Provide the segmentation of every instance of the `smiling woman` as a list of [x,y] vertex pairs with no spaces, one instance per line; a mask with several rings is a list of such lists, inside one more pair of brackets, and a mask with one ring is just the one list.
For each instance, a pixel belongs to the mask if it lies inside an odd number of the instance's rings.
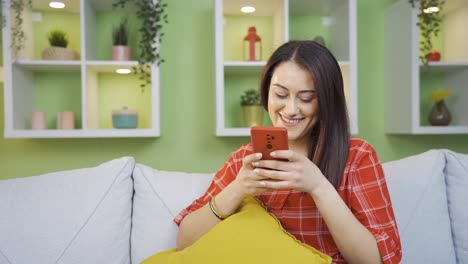
[[[246,197],[255,196],[278,220],[284,229],[298,240],[330,256],[334,262],[373,263],[398,263],[401,258],[401,246],[396,223],[382,168],[374,149],[366,141],[350,137],[348,118],[342,77],[339,64],[327,48],[313,41],[290,41],[280,46],[272,55],[264,68],[260,84],[262,102],[274,126],[287,129],[289,149],[273,151],[270,155],[278,160],[267,159],[260,153],[253,153],[252,144],[245,144],[232,154],[215,176],[207,192],[181,212],[174,220],[180,226],[176,246],[180,251],[191,245],[189,251],[201,243],[218,225],[235,218],[242,209],[242,202]],[[260,246],[268,240],[266,236],[259,234],[266,241],[255,243]]]

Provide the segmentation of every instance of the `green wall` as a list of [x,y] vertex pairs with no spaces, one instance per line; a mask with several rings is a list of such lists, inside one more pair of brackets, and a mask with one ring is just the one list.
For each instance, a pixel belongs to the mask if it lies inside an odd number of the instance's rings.
[[[213,52],[213,0],[168,0],[168,8],[170,24],[165,26],[165,38],[162,45],[162,55],[166,61],[161,67],[161,137],[145,139],[7,139],[0,137],[0,178],[19,177],[60,170],[94,166],[105,161],[122,156],[134,156],[138,162],[163,170],[175,170],[195,172],[211,172],[218,169],[230,153],[249,140],[246,136],[229,138],[214,136],[215,124]],[[435,148],[447,148],[459,152],[468,153],[468,135],[403,136],[399,135],[388,135],[384,133],[384,115],[383,16],[384,8],[395,0],[358,0],[358,36],[359,136],[369,141],[376,149],[382,161],[386,161],[400,158]],[[4,129],[3,114],[3,93],[0,93],[0,131]]]

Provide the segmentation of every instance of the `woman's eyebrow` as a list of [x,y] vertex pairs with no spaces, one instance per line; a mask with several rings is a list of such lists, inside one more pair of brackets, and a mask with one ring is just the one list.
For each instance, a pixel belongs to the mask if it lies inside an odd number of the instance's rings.
[[[316,90],[314,89],[310,89],[312,90],[302,90],[298,92],[300,93],[316,93]],[[272,85],[286,90],[290,90],[288,88],[278,83],[274,83]]]

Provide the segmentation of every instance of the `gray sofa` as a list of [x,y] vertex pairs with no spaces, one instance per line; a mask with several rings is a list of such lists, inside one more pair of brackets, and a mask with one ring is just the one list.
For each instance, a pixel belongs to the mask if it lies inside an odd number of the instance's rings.
[[[37,176],[0,181],[0,264],[51,263],[139,263],[147,257],[159,251],[174,247],[177,228],[172,219],[182,209],[206,190],[214,174],[160,171],[138,163],[131,157],[122,157],[102,164],[96,167],[56,172]],[[468,263],[468,229],[462,226],[468,222],[468,155],[459,154],[445,150],[432,150],[421,154],[383,164],[401,236],[403,248],[403,263]]]

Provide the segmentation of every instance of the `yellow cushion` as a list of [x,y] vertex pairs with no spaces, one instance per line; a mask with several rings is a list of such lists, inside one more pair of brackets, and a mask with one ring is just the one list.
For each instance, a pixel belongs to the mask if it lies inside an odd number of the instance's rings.
[[142,264],[191,263],[215,264],[222,263],[244,264],[255,263],[265,263],[276,264],[293,263],[297,264],[304,263],[310,264],[317,263],[331,263],[331,258],[315,249],[299,241],[284,230],[279,222],[272,214],[268,213],[260,202],[250,196],[244,202],[239,212],[229,217],[215,226],[195,243],[181,251],[177,251],[173,249],[161,252],[154,255],[142,262]]

